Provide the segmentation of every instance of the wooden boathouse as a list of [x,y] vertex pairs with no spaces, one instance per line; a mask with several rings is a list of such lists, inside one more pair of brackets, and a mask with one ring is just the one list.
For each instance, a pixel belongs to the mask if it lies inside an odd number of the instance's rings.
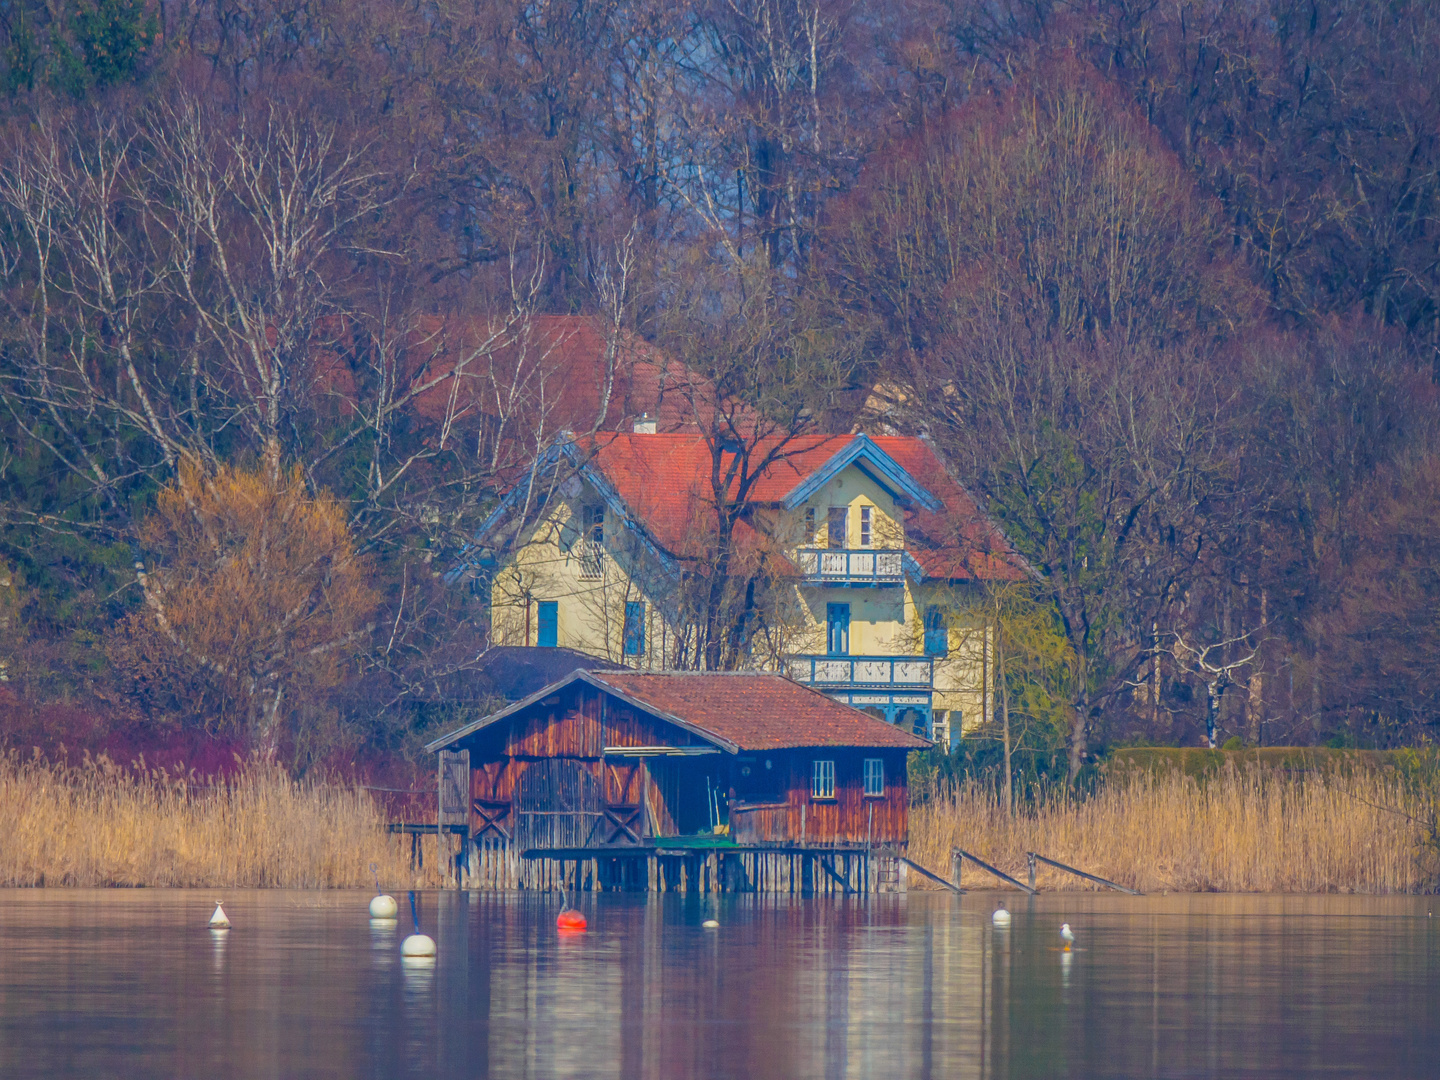
[[904,887],[903,856],[908,838],[907,754],[931,743],[777,674],[576,670],[534,693],[427,746],[440,755],[440,829],[464,836],[456,877],[470,888],[536,888],[839,892],[892,891]]

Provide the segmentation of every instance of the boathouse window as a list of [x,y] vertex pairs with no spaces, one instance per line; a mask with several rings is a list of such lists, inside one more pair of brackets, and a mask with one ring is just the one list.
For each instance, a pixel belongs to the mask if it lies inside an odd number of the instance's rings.
[[813,764],[812,779],[812,798],[819,799],[831,799],[835,797],[835,760],[814,760]]
[[848,507],[843,506],[829,508],[827,523],[827,546],[832,549],[842,549],[846,547],[848,526]]
[[924,615],[924,651],[927,656],[936,657],[948,656],[948,629],[944,613],[940,608],[932,606],[926,609]]
[[868,797],[883,797],[885,793],[883,759],[873,758],[866,758],[863,767],[864,795]]
[[623,635],[623,647],[624,655],[637,657],[645,655],[645,603],[642,601],[626,602]]
[[860,517],[859,524],[860,532],[859,543],[861,547],[872,547],[873,523],[873,508],[869,506],[862,506],[859,511]]
[[556,647],[558,643],[558,601],[541,601],[537,603],[538,615],[538,631],[536,645],[540,647]]
[[805,544],[813,544],[816,538],[817,529],[816,524],[816,510],[812,507],[805,510],[804,519],[804,531],[803,538]]

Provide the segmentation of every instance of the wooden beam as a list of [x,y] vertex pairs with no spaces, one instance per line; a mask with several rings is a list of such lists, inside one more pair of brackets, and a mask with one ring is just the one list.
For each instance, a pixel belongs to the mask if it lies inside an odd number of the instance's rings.
[[949,881],[902,855],[892,849],[877,849],[883,854],[896,859],[918,872],[927,878],[959,894],[967,892],[957,884]]
[[1129,895],[1140,896],[1145,894],[1113,882],[1074,868],[1033,852],[1028,853],[1031,859],[1040,861],[1061,870]]
[[838,874],[822,855],[818,860],[821,867],[831,878],[842,885],[843,894],[850,894],[852,890],[845,878]]
[[1035,895],[1037,890],[1000,871],[984,861],[957,847],[952,850],[961,857],[967,858],[998,878],[1011,884],[1030,895]]

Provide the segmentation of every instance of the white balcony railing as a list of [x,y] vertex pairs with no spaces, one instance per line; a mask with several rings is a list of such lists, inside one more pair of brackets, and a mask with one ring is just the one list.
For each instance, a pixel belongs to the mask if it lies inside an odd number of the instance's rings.
[[791,679],[820,688],[878,688],[931,689],[933,682],[933,659],[929,657],[905,656],[849,656],[809,655],[790,657],[787,662]]
[[850,549],[802,548],[797,551],[797,562],[807,582],[814,584],[901,584],[904,578],[904,552],[897,549]]

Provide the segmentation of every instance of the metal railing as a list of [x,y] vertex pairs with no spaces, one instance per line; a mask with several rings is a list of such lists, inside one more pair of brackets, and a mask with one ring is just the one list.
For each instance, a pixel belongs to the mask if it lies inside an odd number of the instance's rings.
[[904,581],[903,551],[899,549],[856,549],[802,548],[797,550],[797,564],[808,583],[861,584],[900,584]]
[[820,687],[915,688],[929,690],[933,683],[933,658],[918,656],[854,656],[802,655],[789,657],[787,662],[790,677],[797,681]]

